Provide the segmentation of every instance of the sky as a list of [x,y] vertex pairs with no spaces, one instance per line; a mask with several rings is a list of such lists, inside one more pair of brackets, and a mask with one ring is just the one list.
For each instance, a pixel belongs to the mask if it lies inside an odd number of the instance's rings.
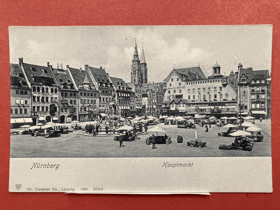
[[238,63],[241,62],[244,68],[251,67],[256,70],[271,70],[272,42],[272,25],[245,25],[241,26],[84,26],[40,27],[14,26],[9,28],[10,63],[18,63],[18,58],[23,57],[23,61],[27,63],[46,66],[48,61],[54,67],[62,64],[64,69],[68,65],[74,68],[80,68],[84,69],[85,64],[95,67],[103,67],[110,76],[123,78],[126,82],[130,82],[131,67],[135,43],[136,38],[139,57],[143,46],[148,69],[148,81],[153,82],[162,82],[174,68],[182,68],[200,66],[206,76],[212,75],[212,66],[217,62],[221,67],[221,73],[228,75],[231,70],[236,71]]

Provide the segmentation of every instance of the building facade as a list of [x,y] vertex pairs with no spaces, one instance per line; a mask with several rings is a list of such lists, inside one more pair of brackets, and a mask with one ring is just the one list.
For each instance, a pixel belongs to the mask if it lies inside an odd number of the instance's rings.
[[78,119],[79,103],[78,104],[79,101],[78,90],[68,70],[68,66],[67,65],[67,70],[63,70],[61,65],[61,69],[56,69],[51,67],[52,70],[58,84],[59,84],[60,88],[60,93],[59,110],[58,110],[60,118],[59,117],[59,122],[62,123],[69,123]]
[[78,119],[80,122],[91,121],[95,119],[99,114],[99,92],[96,88],[90,76],[88,71],[80,69],[77,69],[67,66],[67,68],[73,79],[75,85],[78,91]]
[[51,122],[55,116],[56,117],[59,118],[59,112],[60,88],[55,78],[51,68],[49,67],[42,66],[24,63],[23,58],[19,58],[19,66],[22,70],[27,82],[28,86],[31,90],[32,100],[32,111],[31,109],[32,116],[32,120],[33,124],[37,124],[39,120],[43,120],[46,122]]
[[109,107],[109,103],[113,100],[113,94],[114,90],[113,83],[110,78],[108,74],[106,72],[102,67],[98,68],[91,67],[87,65],[85,65],[85,69],[88,73],[96,88],[99,92],[99,112],[102,113],[106,113],[106,109],[107,111]]
[[28,85],[25,78],[21,68],[19,68],[18,64],[11,64],[10,67],[10,104],[11,128],[15,128],[19,127],[24,124],[30,124],[32,123],[31,114],[31,90]]
[[238,102],[239,106],[239,113],[242,115],[251,115],[257,118],[266,118],[270,116],[271,99],[270,98],[270,84],[268,80],[269,78],[269,70],[253,70],[253,68],[243,68],[241,63],[240,65],[239,74],[238,90],[239,92]]
[[131,112],[130,113],[131,105],[131,100],[132,88],[129,87],[121,78],[111,77],[112,82],[115,89],[115,97],[114,97],[118,110],[119,114],[125,117],[130,116]]
[[206,77],[200,67],[195,67],[179,69],[173,69],[166,79],[163,81],[166,83],[165,88],[165,92],[163,105],[163,109],[166,114],[169,109],[171,114],[190,114],[192,115],[196,113],[202,114],[223,114],[232,115],[236,114],[237,98],[237,79],[234,73],[226,77],[220,74],[221,68],[217,62],[213,67],[213,74],[208,77]]

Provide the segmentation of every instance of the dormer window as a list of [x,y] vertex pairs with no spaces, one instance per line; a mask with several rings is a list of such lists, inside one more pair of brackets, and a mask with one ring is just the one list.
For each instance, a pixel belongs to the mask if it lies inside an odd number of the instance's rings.
[[246,82],[246,77],[244,76],[241,77],[241,82]]

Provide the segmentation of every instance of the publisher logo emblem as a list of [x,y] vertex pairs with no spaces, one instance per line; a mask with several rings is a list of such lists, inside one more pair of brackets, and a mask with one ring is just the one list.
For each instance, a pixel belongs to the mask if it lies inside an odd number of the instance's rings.
[[19,190],[20,189],[22,185],[20,184],[15,184],[17,190]]

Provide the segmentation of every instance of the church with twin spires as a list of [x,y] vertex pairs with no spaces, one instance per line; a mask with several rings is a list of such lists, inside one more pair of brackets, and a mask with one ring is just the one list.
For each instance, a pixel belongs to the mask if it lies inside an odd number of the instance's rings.
[[148,72],[147,64],[145,58],[143,46],[142,47],[141,58],[139,59],[138,51],[137,46],[136,39],[135,41],[135,45],[133,58],[131,68],[131,83],[136,84],[141,84],[139,85],[147,84],[148,82]]

